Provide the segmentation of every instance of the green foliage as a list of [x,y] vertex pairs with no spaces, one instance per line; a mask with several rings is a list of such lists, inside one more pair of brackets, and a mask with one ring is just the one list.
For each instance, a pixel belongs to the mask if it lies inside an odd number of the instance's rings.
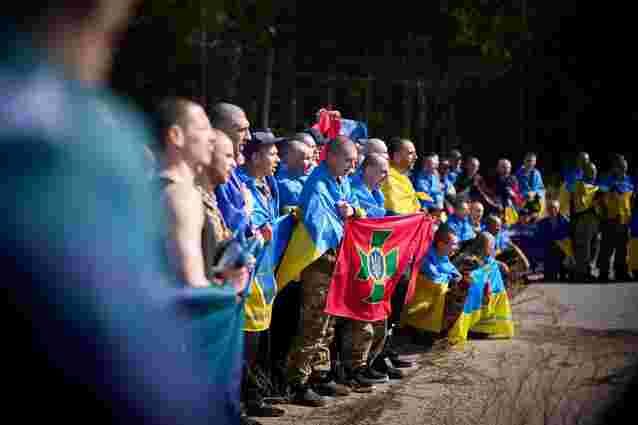
[[451,1],[449,16],[453,23],[453,31],[448,44],[450,48],[477,48],[486,59],[502,62],[511,62],[513,48],[529,31],[523,11],[517,9],[516,14],[506,15],[502,3],[494,6],[495,1],[463,0]]

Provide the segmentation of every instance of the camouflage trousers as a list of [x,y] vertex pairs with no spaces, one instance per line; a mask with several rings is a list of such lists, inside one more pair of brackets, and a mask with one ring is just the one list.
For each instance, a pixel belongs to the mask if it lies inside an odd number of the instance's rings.
[[324,255],[318,260],[306,268],[301,275],[302,286],[301,307],[301,316],[299,329],[288,356],[288,383],[292,385],[305,384],[313,373],[330,370],[330,352],[329,347],[334,337],[335,317],[324,314],[328,290],[335,262],[333,256]]
[[343,328],[342,358],[345,369],[351,371],[371,364],[374,360],[383,350],[386,338],[386,320],[374,322],[368,322],[346,319],[339,319],[346,321]]

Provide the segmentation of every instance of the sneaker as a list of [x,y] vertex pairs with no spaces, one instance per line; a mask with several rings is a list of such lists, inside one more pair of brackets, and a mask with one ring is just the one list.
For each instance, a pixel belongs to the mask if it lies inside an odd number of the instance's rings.
[[360,383],[353,378],[351,373],[350,375],[341,378],[336,381],[338,384],[347,386],[352,392],[359,393],[371,393],[376,389],[374,385]]
[[367,368],[362,367],[353,371],[349,377],[351,381],[355,382],[358,386],[371,387],[376,383],[383,383],[387,381],[385,380],[375,379],[368,376],[365,374]]
[[306,385],[302,385],[292,389],[291,402],[292,404],[296,404],[304,406],[315,407],[321,407],[327,405],[327,400],[323,397],[318,394],[314,391],[310,387]]
[[378,359],[373,363],[372,368],[378,372],[387,375],[391,379],[401,379],[404,377],[404,373],[399,369],[393,367],[388,364],[389,360],[383,359]]
[[380,383],[385,382],[389,380],[388,374],[382,373],[376,370],[371,367],[367,367],[364,372],[364,376],[368,377],[373,380],[380,380]]
[[246,404],[246,415],[254,417],[280,417],[285,414],[285,410],[273,406],[262,401],[260,402],[250,402]]
[[311,385],[315,392],[322,396],[330,397],[341,396],[346,396],[351,393],[351,389],[347,386],[341,384],[337,384],[332,378],[327,377],[323,377],[311,383]]
[[414,366],[414,362],[403,359],[402,359],[397,356],[398,357],[389,357],[389,359],[391,363],[394,368],[410,368]]

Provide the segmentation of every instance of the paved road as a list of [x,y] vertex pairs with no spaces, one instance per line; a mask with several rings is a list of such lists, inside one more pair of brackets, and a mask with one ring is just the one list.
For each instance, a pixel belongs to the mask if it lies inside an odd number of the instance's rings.
[[601,285],[583,284],[534,284],[512,301],[514,315],[517,323],[517,336],[511,340],[471,340],[461,350],[424,352],[417,346],[406,346],[406,352],[418,357],[418,366],[410,370],[406,379],[379,386],[374,394],[356,394],[334,400],[323,409],[284,405],[288,415],[275,419],[259,419],[263,424],[338,425],[507,424],[553,424],[594,423],[595,415],[627,381],[627,366],[638,363],[638,283]]

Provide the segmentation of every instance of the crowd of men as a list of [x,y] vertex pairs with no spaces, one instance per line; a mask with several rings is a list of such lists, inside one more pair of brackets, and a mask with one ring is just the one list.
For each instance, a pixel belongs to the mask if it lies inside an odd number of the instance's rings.
[[[529,152],[515,174],[508,159],[499,159],[493,177],[481,176],[479,159],[454,150],[445,156],[427,152],[419,162],[413,142],[398,137],[386,142],[377,138],[353,141],[342,135],[329,140],[314,128],[286,137],[277,137],[268,130],[252,132],[245,112],[236,105],[221,103],[213,106],[209,118],[201,105],[186,99],[170,98],[158,106],[156,120],[161,149],[159,177],[168,214],[167,253],[175,274],[187,285],[196,288],[229,281],[237,288],[238,302],[248,291],[246,279],[251,266],[212,274],[222,249],[232,240],[268,242],[273,238],[273,224],[280,216],[291,213],[307,227],[316,226],[314,216],[334,212],[342,222],[349,218],[425,213],[434,217],[437,230],[432,250],[442,254],[419,265],[424,275],[452,282],[462,276],[447,259],[480,239],[493,244],[493,256],[500,256],[499,267],[506,283],[515,279],[509,269],[506,252],[526,259],[526,253],[515,242],[517,234],[530,233],[540,255],[529,252],[532,270],[542,263],[546,280],[573,279],[584,281],[593,280],[594,247],[599,229],[602,236],[598,258],[599,280],[608,282],[609,262],[613,252],[615,280],[628,279],[627,250],[633,188],[624,158],[616,156],[609,176],[597,180],[595,167],[585,153],[579,155],[578,167],[567,175],[560,196],[547,199],[542,177],[536,165],[537,155]],[[265,401],[267,396],[287,394],[291,402],[311,406],[324,406],[327,398],[372,390],[375,384],[401,378],[411,363],[399,357],[389,337],[402,325],[424,331],[430,344],[442,330],[440,325],[422,327],[419,323],[443,320],[409,314],[402,319],[405,285],[397,287],[392,317],[377,324],[332,317],[323,310],[343,231],[330,237],[327,248],[276,296],[271,320],[261,327],[249,324],[255,312],[246,313],[244,330],[245,358],[242,388],[243,422],[252,423],[248,416],[280,416],[285,411]],[[266,391],[254,371],[267,370],[279,390]]]
[[[274,393],[287,394],[289,402],[322,407],[330,397],[373,391],[376,384],[402,378],[411,363],[398,355],[395,335],[399,329],[416,328],[429,344],[445,333],[445,291],[435,292],[418,281],[415,299],[406,305],[406,280],[393,293],[391,315],[379,323],[334,318],[323,311],[346,219],[424,213],[434,217],[437,226],[430,251],[418,268],[424,282],[447,285],[462,281],[467,264],[496,262],[499,254],[517,249],[513,236],[533,230],[532,241],[542,241],[538,258],[548,279],[562,278],[562,273],[575,273],[578,279],[593,280],[596,257],[599,280],[608,282],[613,257],[614,280],[625,280],[637,272],[634,249],[627,250],[631,238],[638,235],[633,202],[634,184],[627,174],[627,160],[616,154],[609,175],[598,179],[596,168],[585,153],[579,154],[577,167],[565,175],[559,198],[547,198],[534,153],[513,174],[510,160],[499,159],[494,178],[481,176],[479,159],[453,151],[443,156],[428,152],[419,163],[414,144],[406,138],[351,140],[343,135],[327,139],[314,128],[280,139],[268,131],[252,132],[245,112],[236,105],[221,102],[207,111],[194,101],[173,97],[160,103],[153,118],[155,143],[138,114],[93,86],[104,81],[112,48],[128,17],[132,2],[75,2],[59,0],[16,5],[19,13],[7,16],[2,47],[7,54],[0,69],[3,173],[0,195],[7,202],[3,217],[3,268],[7,282],[6,320],[17,338],[4,354],[9,408],[25,420],[37,420],[38,409],[25,408],[36,388],[56,407],[48,414],[66,422],[86,422],[86,411],[101,412],[112,422],[175,423],[257,423],[252,417],[286,414],[266,399]],[[276,295],[266,327],[257,324],[257,312],[247,312],[247,298],[256,295],[249,280],[256,259],[246,254],[248,247],[271,242],[276,219],[291,213],[310,239],[321,235],[322,251]],[[281,388],[265,390],[257,371],[264,368]],[[242,355],[226,364],[216,363],[220,351],[230,348]],[[499,259],[499,270],[507,283],[514,281],[506,256]],[[224,327],[243,326],[241,336],[222,338]],[[159,169],[144,165],[140,144],[159,147],[144,153]],[[513,331],[510,317],[496,333],[510,337]],[[174,300],[190,307],[189,314],[174,314]],[[321,214],[333,215],[341,225],[328,227]],[[486,293],[503,290],[489,283]],[[452,259],[467,254],[462,263]],[[500,307],[508,308],[505,294]]]

